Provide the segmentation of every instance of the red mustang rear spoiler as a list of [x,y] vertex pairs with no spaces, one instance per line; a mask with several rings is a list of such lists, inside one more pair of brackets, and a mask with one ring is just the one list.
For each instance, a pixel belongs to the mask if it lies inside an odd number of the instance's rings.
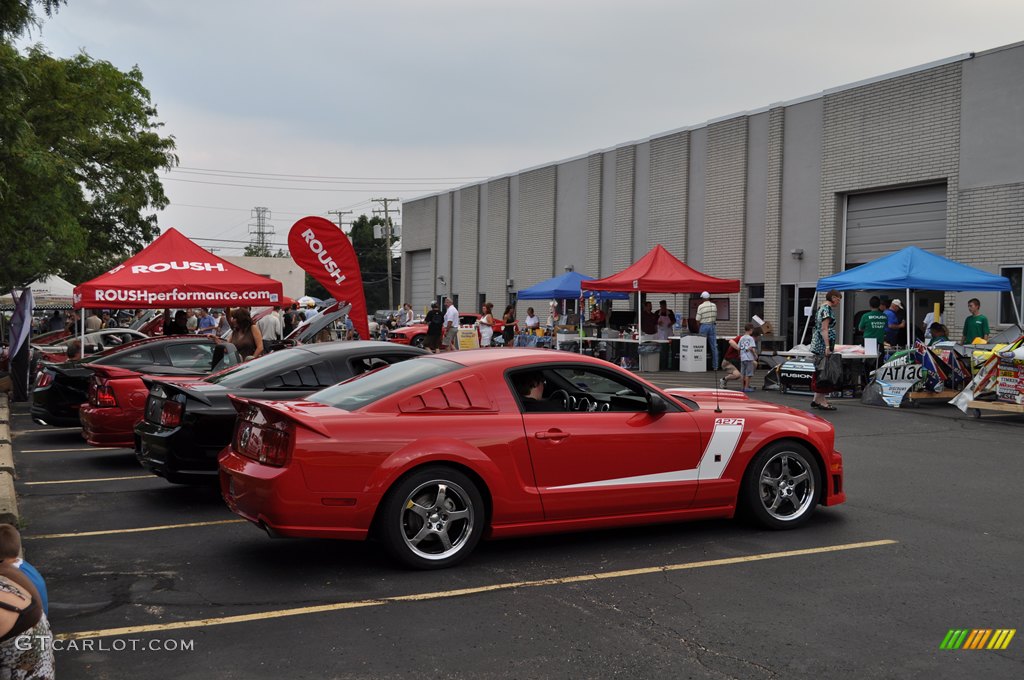
[[239,416],[244,418],[256,411],[260,412],[269,420],[289,420],[307,429],[326,437],[331,437],[330,431],[320,422],[320,414],[316,412],[321,409],[329,409],[336,413],[338,409],[313,402],[297,402],[263,401],[228,395]]

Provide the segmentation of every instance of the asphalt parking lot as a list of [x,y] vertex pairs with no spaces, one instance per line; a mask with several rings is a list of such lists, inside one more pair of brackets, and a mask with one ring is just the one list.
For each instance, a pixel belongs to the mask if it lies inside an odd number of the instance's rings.
[[[898,412],[837,401],[841,410],[830,414],[846,464],[847,504],[821,511],[800,531],[773,533],[726,520],[485,543],[460,567],[440,572],[411,572],[397,567],[373,544],[271,539],[227,511],[214,488],[174,486],[144,473],[129,450],[89,449],[76,430],[46,429],[29,421],[26,404],[12,405],[12,421],[26,555],[47,579],[61,678],[237,678],[462,677],[883,678],[1017,678],[1024,675],[1024,633],[1003,650],[949,651],[938,647],[952,628],[1021,628],[1024,622],[1024,512],[1020,500],[1024,469],[1021,420],[949,418],[932,408]],[[807,397],[757,392],[754,397],[806,407]]]

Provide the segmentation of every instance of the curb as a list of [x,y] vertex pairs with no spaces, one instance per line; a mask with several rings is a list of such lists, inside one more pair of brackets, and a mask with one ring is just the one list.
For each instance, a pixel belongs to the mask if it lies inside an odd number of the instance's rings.
[[0,522],[8,523],[18,526],[19,518],[17,503],[17,498],[14,485],[14,469],[13,452],[9,422],[10,414],[7,393],[0,393]]

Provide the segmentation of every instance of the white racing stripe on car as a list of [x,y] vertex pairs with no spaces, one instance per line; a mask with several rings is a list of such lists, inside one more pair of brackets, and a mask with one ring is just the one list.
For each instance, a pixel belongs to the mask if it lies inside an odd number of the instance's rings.
[[549,487],[554,490],[577,488],[584,488],[640,484],[651,484],[672,482],[693,481],[698,480],[698,468],[668,472],[588,482],[554,487]]
[[715,420],[715,426],[708,445],[697,468],[602,480],[551,487],[551,490],[577,489],[640,484],[655,484],[717,479],[721,477],[738,446],[744,427],[744,419],[728,418],[720,418]]
[[698,478],[702,480],[720,479],[737,448],[744,426],[744,419],[720,418],[716,420],[711,439],[698,467]]

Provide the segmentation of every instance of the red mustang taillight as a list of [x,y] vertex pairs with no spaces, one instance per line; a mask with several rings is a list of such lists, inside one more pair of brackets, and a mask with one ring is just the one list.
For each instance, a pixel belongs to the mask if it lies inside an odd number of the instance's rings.
[[236,424],[235,436],[232,443],[233,450],[237,453],[265,465],[283,467],[289,462],[291,453],[293,426],[283,422],[279,422],[268,425],[258,425],[250,420],[239,418]]
[[176,427],[181,425],[182,417],[184,409],[183,404],[173,399],[167,399],[163,404],[160,413],[160,425],[164,427]]
[[113,389],[108,385],[96,385],[91,395],[91,402],[95,407],[106,408],[112,408],[118,405]]
[[36,387],[41,388],[47,387],[53,383],[54,374],[46,370],[40,372],[36,382]]

